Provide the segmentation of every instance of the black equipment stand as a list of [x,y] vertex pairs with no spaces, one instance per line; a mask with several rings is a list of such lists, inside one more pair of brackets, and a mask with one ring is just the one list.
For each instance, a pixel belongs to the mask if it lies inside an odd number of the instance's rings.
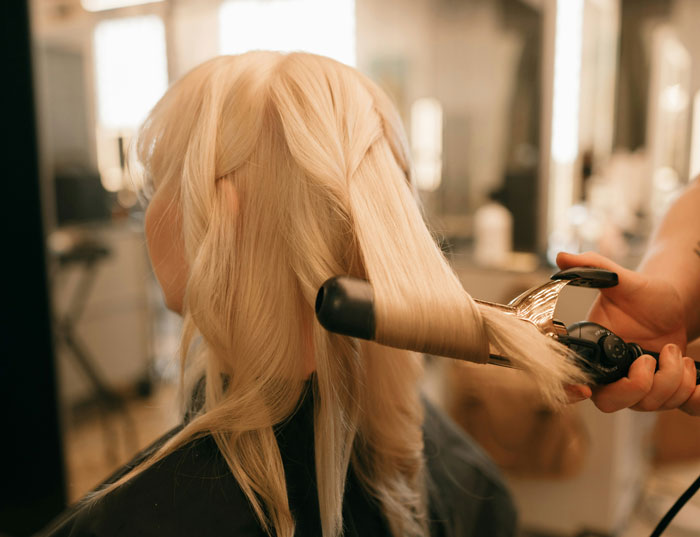
[[117,438],[107,419],[109,413],[118,412],[122,415],[129,451],[134,453],[137,449],[137,441],[133,433],[135,429],[124,397],[110,388],[97,367],[95,361],[76,332],[76,328],[81,318],[97,276],[99,263],[110,255],[110,251],[105,245],[90,239],[84,238],[64,248],[54,248],[52,252],[57,260],[59,271],[74,265],[81,265],[82,273],[65,313],[55,318],[56,338],[68,349],[76,364],[91,385],[100,411],[105,447],[105,457],[112,464],[117,465],[119,460],[116,452]]

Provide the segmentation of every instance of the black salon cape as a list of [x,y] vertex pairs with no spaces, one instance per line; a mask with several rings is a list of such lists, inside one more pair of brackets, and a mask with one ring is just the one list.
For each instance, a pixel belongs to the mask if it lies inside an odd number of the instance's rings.
[[[49,537],[229,537],[264,537],[263,532],[248,502],[211,437],[206,437],[187,444],[112,492],[91,504],[78,504],[38,535]],[[424,433],[428,481],[431,537],[509,537],[515,535],[515,512],[509,495],[497,470],[483,452],[443,414],[426,401]],[[315,477],[313,423],[313,397],[307,396],[295,415],[275,431],[284,464],[290,508],[295,520],[297,536],[321,536],[321,528]],[[343,506],[344,537],[390,536],[387,524],[377,504],[364,491],[350,468]],[[107,481],[115,480],[179,429],[174,429]]]

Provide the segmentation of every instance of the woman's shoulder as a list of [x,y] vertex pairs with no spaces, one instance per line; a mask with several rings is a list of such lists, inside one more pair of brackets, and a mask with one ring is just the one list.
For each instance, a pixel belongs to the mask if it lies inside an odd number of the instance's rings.
[[428,491],[432,522],[439,527],[430,532],[434,535],[455,536],[461,537],[487,535],[494,537],[510,537],[516,533],[516,511],[504,480],[498,468],[478,444],[441,411],[428,401],[424,400],[425,409],[424,432],[424,453],[427,471]]
[[[43,537],[81,537],[86,536],[105,537],[168,536],[217,535],[255,536],[264,535],[248,502],[220,453],[213,438],[206,436],[188,443],[174,451],[121,486],[95,500],[85,499],[70,509],[39,535]],[[114,482],[147,457],[175,432],[175,428],[110,477],[104,484]]]

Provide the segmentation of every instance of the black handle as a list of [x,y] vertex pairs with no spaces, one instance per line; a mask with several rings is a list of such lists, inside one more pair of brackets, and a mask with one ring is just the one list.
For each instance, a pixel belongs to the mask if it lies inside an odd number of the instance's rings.
[[[645,350],[636,343],[627,343],[608,329],[593,322],[583,321],[571,325],[567,328],[568,336],[560,336],[560,341],[574,350],[580,357],[579,365],[590,374],[595,384],[608,384],[616,381],[626,376],[632,363],[643,354],[649,354],[657,360],[657,370],[658,366],[659,353]],[[700,363],[695,362],[696,372],[696,384],[700,384]]]
[[[634,343],[629,343],[630,349],[634,354],[636,358],[644,354],[650,355],[657,360],[657,364],[656,368],[658,371],[659,365],[659,353],[651,351],[646,350],[642,348],[638,344]],[[696,375],[696,385],[700,385],[700,362],[695,361]]]
[[375,336],[375,321],[373,301],[373,290],[369,282],[361,279],[344,276],[337,276],[329,279],[321,286],[318,292],[315,305],[316,316],[322,326],[330,331],[357,338],[373,340]]

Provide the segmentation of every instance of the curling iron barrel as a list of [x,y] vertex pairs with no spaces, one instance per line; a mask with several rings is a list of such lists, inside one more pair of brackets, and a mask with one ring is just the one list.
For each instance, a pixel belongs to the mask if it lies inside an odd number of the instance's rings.
[[[344,276],[338,276],[327,280],[318,291],[316,302],[316,314],[321,325],[329,331],[349,336],[378,342],[385,345],[428,354],[442,355],[478,363],[486,363],[489,359],[489,352],[475,352],[474,347],[468,340],[453,339],[451,344],[446,345],[442,338],[445,334],[429,333],[413,339],[410,343],[402,342],[378,333],[376,321],[374,292],[370,284],[365,280]],[[393,328],[401,328],[394,319],[392,324]],[[510,365],[508,361],[503,357],[501,365]],[[487,350],[485,345],[483,351]]]
[[[567,327],[552,318],[559,292],[567,283],[589,287],[608,287],[617,284],[617,274],[597,269],[577,268],[555,274],[550,282],[520,295],[508,305],[493,304],[477,301],[483,306],[496,308],[506,314],[513,315],[536,326],[542,333],[550,335],[573,350],[579,356],[578,365],[587,372],[595,384],[607,384],[625,376],[634,360],[643,354],[650,354],[658,360],[658,353],[647,351],[635,343],[627,343],[606,328],[591,322],[579,322]],[[329,331],[366,340],[375,340],[375,328],[374,299],[372,287],[367,281],[345,276],[329,278],[319,289],[315,305],[316,315],[321,325]],[[511,366],[507,357],[490,354],[489,363],[502,366]],[[696,383],[700,384],[700,363],[696,362]],[[463,360],[463,356],[452,356]],[[427,348],[432,342],[426,342]],[[408,350],[421,351],[417,348]]]
[[[376,334],[376,321],[374,309],[374,294],[370,283],[365,280],[346,276],[336,276],[327,280],[320,288],[317,295],[315,307],[316,315],[321,325],[329,331],[344,335],[386,344],[387,342],[377,339]],[[429,349],[440,348],[440,342],[425,340],[421,346],[411,347],[406,350],[431,353]],[[507,367],[511,367],[510,362],[507,358],[490,353],[488,362]],[[445,355],[464,360],[468,360],[469,354],[465,349],[457,348]],[[495,304],[480,303],[484,306],[497,308],[505,313],[512,313],[507,307]],[[484,363],[475,357],[474,361],[478,363]],[[433,338],[440,336],[432,333]]]

